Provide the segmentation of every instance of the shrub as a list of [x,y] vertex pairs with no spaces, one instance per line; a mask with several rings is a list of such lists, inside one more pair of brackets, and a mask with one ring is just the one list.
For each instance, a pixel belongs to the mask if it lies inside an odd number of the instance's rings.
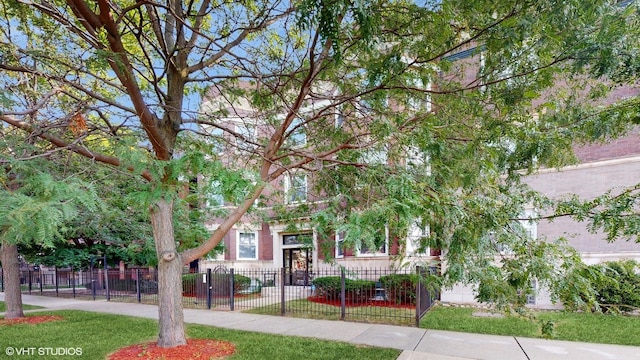
[[328,300],[336,300],[340,299],[341,285],[341,278],[338,276],[328,276],[326,277],[319,277],[312,280],[312,283],[315,287],[317,296],[322,297]]
[[[204,273],[191,273],[182,275],[183,291],[184,294],[198,294],[198,296],[206,296],[207,284],[202,281],[202,277],[207,275]],[[230,296],[230,291],[229,287],[231,278],[231,274],[225,273],[211,273],[211,279],[212,295],[217,296]],[[234,293],[246,290],[251,286],[251,279],[246,276],[235,274],[233,278],[234,280]]]
[[251,284],[251,279],[248,277],[243,275],[235,274],[233,280],[234,278],[234,293],[235,293],[249,289],[249,288]]
[[620,262],[611,262],[603,264],[603,272],[604,276],[612,280],[596,282],[593,285],[597,293],[597,300],[604,312],[613,311],[613,312],[628,311],[640,308],[640,275],[637,271],[640,269],[637,262],[629,260]]
[[354,303],[359,303],[366,302],[375,296],[375,282],[367,280],[355,280],[345,279],[345,290],[347,301],[350,301]]
[[615,313],[634,310],[640,308],[640,267],[638,263],[632,260],[610,262],[588,266],[571,275],[573,279],[572,283],[580,284],[580,287],[575,286],[560,293],[560,298],[566,308],[573,310],[578,309],[591,310],[600,310],[605,313]]
[[182,290],[183,294],[195,294],[197,289],[196,286],[199,274],[195,273],[188,273],[190,274],[186,274],[182,275]]
[[[354,303],[359,303],[366,302],[375,295],[375,282],[367,280],[356,280],[345,278],[345,300]],[[342,286],[341,277],[337,276],[330,276],[328,277],[323,277],[315,278],[312,282],[316,289],[316,295],[327,300],[340,300]]]
[[380,277],[379,282],[380,280],[381,287],[385,289],[385,292],[388,299],[393,301],[397,304],[415,304],[416,298],[416,288],[418,281],[417,275],[413,274],[391,274]]

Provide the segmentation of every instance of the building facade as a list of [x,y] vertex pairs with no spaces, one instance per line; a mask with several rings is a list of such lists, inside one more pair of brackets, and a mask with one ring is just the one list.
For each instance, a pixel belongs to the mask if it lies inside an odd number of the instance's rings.
[[[335,266],[370,268],[391,268],[411,264],[440,265],[440,252],[436,249],[419,249],[414,241],[428,235],[429,229],[418,221],[411,228],[405,239],[399,239],[387,228],[383,229],[384,242],[373,248],[342,249],[342,234],[338,231],[329,238],[321,238],[305,216],[300,217],[294,229],[287,222],[279,222],[274,212],[265,217],[259,218],[247,215],[224,236],[225,253],[215,258],[201,259],[201,267],[212,268],[222,265],[230,268],[273,269],[285,268],[289,272],[301,271],[311,273],[315,270]],[[579,164],[561,169],[541,169],[524,180],[533,189],[554,199],[575,195],[588,200],[611,189],[620,189],[636,184],[640,170],[640,131],[636,130],[621,138],[602,143],[574,147]],[[569,218],[557,218],[552,221],[524,222],[523,225],[530,237],[543,241],[563,237],[580,253],[584,261],[589,264],[622,259],[640,259],[640,244],[622,240],[608,243],[603,234],[589,232],[585,223],[579,223]],[[275,204],[290,205],[322,202],[322,196],[311,192],[312,177],[301,171],[285,174],[264,191],[262,200],[254,205],[266,215]],[[240,149],[251,146],[252,139],[259,137],[261,124],[252,122],[249,101],[238,101],[219,124],[240,135],[241,140],[218,129],[208,129],[209,133],[219,131],[220,137],[228,137],[224,142]],[[481,49],[471,48],[450,56],[449,60],[458,64],[459,69],[451,71],[457,76],[478,82],[478,64],[482,63]],[[441,298],[442,302],[477,304],[476,293],[473,287],[457,285],[450,289],[442,289]],[[537,289],[536,294],[528,299],[529,306],[544,308],[558,307],[544,289]],[[638,88],[624,87],[615,90],[606,102],[638,95]],[[210,94],[202,108],[217,108],[215,92]],[[225,161],[238,162],[241,157],[234,157],[227,149],[220,152]],[[298,144],[306,144],[305,132],[299,132],[290,138]],[[307,109],[322,108],[322,101],[308,104]],[[373,161],[389,161],[385,156],[372,156]],[[335,114],[335,126],[341,125],[341,114]],[[216,228],[216,222],[214,218],[209,224],[211,230]],[[430,89],[432,84],[420,84]],[[296,285],[292,279],[288,285]],[[427,101],[431,112],[431,103]]]

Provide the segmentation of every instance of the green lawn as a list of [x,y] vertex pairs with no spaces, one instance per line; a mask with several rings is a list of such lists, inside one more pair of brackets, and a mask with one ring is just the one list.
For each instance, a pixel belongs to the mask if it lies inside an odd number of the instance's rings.
[[[157,337],[157,321],[132,317],[76,311],[57,311],[55,312],[39,312],[38,315],[50,314],[64,316],[65,320],[34,325],[23,324],[8,326],[0,326],[0,338],[4,347],[23,348],[34,347],[71,348],[82,348],[82,356],[74,356],[75,359],[103,359],[110,353],[122,347],[137,343],[152,341]],[[198,325],[188,325],[187,330],[189,338],[213,338],[232,342],[236,345],[237,353],[228,359],[285,359],[298,360],[302,358],[306,359],[395,359],[400,355],[400,350],[370,347],[322,340],[231,330]],[[37,359],[56,359],[60,356],[42,356]],[[4,349],[0,349],[0,353],[4,353]]]
[[[23,310],[39,309],[43,308],[42,307],[30,305],[23,304]],[[4,302],[0,301],[0,313],[5,312],[6,310],[6,306]]]
[[599,343],[640,346],[640,317],[581,313],[571,313],[552,311],[533,312],[534,320],[513,316],[507,316],[503,318],[473,317],[472,313],[478,309],[459,307],[448,307],[438,306],[430,310],[422,320],[420,326],[423,328],[489,334],[529,337],[543,337],[541,329],[544,324],[552,324],[551,339]]

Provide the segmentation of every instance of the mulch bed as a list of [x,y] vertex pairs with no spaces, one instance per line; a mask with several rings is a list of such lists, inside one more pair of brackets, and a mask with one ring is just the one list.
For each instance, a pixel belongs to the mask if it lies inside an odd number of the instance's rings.
[[30,316],[18,318],[10,319],[0,319],[0,326],[7,326],[19,324],[37,324],[54,321],[58,321],[63,320],[63,316],[45,315],[38,316]]
[[178,360],[205,359],[220,359],[231,355],[235,353],[235,346],[232,342],[208,339],[188,339],[186,345],[169,348],[161,348],[154,342],[132,345],[121,349],[109,355],[108,360],[149,359]]
[[[397,304],[391,301],[373,300],[369,300],[356,302],[348,300],[345,303],[346,307],[353,307],[374,306],[394,308],[402,308],[415,309],[415,305],[409,304]],[[318,303],[340,307],[341,303],[340,299],[334,300],[327,299],[321,296],[312,296],[307,298],[307,300]]]

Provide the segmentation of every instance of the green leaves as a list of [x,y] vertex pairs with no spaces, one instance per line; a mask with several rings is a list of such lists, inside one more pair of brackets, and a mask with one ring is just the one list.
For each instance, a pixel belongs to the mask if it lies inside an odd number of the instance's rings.
[[[78,216],[82,209],[90,213],[97,213],[101,205],[94,187],[90,184],[82,182],[72,178],[62,180],[55,180],[51,174],[32,172],[23,180],[14,180],[16,189],[12,190],[6,187],[0,189],[0,197],[5,205],[0,211],[0,238],[3,242],[23,244],[37,243],[45,247],[53,247],[55,242],[62,239],[69,222]],[[28,173],[21,172],[22,177]],[[18,174],[18,179],[22,178]]]
[[[296,17],[298,26],[304,30],[317,30],[324,43],[329,41],[333,50],[333,55],[336,60],[341,60],[343,40],[345,33],[350,37],[356,37],[366,43],[374,43],[375,36],[379,31],[381,26],[376,7],[377,3],[360,0],[356,1],[334,0],[325,1],[315,0],[303,0],[297,7]],[[345,29],[344,23],[350,24]]]
[[560,289],[560,298],[566,307],[573,310],[594,311],[599,311],[616,314],[621,312],[632,311],[640,307],[640,297],[637,290],[640,285],[640,277],[637,272],[639,263],[631,260],[626,261],[610,262],[588,266],[583,266],[567,273],[568,280],[566,284],[567,288]]

